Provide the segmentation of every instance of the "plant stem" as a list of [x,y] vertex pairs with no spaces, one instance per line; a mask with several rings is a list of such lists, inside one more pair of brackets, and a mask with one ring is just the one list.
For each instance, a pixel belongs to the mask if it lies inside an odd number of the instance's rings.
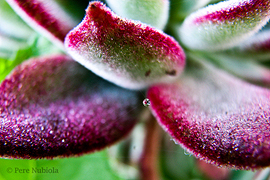
[[156,180],[160,179],[159,164],[158,166],[159,158],[159,152],[161,140],[161,129],[157,122],[155,118],[151,115],[147,122],[146,123],[146,136],[144,142],[143,152],[142,153],[139,161],[139,165],[140,175],[142,180]]

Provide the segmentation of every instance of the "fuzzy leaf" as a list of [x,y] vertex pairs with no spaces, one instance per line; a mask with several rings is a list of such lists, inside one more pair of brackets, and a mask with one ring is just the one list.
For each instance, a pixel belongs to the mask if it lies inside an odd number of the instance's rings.
[[208,7],[201,9],[187,17],[184,22],[179,31],[182,42],[188,47],[192,49],[205,50],[218,50],[227,49],[237,45],[243,41],[259,31],[268,21],[270,17],[270,0],[229,0],[213,5],[209,5]]
[[109,9],[99,2],[89,3],[86,16],[82,22],[68,34],[65,40],[65,45],[69,54],[77,61],[98,75],[118,85],[126,88],[135,89],[145,88],[151,84],[162,81],[174,80],[183,70],[185,62],[185,55],[182,49],[176,41],[171,37],[157,30],[146,25],[129,20],[122,19],[113,13]]
[[28,60],[14,70],[2,83],[0,87],[0,135],[0,156],[4,157],[21,158],[49,158],[76,155],[99,150],[117,141],[125,136],[133,127],[137,120],[136,116],[138,108],[138,101],[137,93],[122,89],[104,81],[97,77],[67,56],[60,55]]
[[249,84],[227,74],[208,65],[197,64],[186,71],[187,72],[177,83],[171,84],[161,84],[151,87],[148,92],[148,97],[151,102],[151,110],[156,117],[163,128],[174,138],[175,142],[179,143],[197,157],[216,165],[240,169],[249,169],[265,167],[270,165],[270,103],[270,91],[266,89]]

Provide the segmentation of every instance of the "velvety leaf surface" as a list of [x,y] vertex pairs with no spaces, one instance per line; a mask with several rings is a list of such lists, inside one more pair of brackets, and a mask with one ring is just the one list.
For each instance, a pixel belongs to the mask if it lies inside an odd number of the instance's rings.
[[55,42],[60,46],[62,46],[65,37],[68,32],[77,24],[72,17],[67,14],[57,3],[52,0],[48,0],[44,1],[40,0],[6,0],[14,10],[33,28],[43,34],[50,39]]
[[17,67],[2,83],[0,87],[0,122],[1,128],[0,135],[0,155],[4,157],[23,158],[52,158],[56,156],[67,156],[80,154],[101,149],[117,141],[128,133],[132,128],[136,122],[137,104],[137,94],[117,87],[98,78],[80,65],[68,57],[60,55],[29,60]]
[[187,73],[177,83],[171,84],[161,84],[151,87],[148,92],[148,97],[151,102],[151,109],[161,125],[176,141],[186,148],[196,156],[213,164],[241,169],[246,169],[264,167],[269,166],[270,160],[270,99],[270,91],[241,81],[219,70],[213,68],[212,66],[198,64],[187,70]]
[[77,61],[98,75],[118,85],[126,88],[135,89],[143,88],[156,82],[165,81],[169,81],[176,78],[181,73],[185,63],[185,55],[182,49],[174,39],[167,35],[151,27],[134,21],[122,19],[113,13],[109,9],[99,2],[94,2],[89,5],[86,16],[82,22],[68,34],[65,40],[65,45],[69,54]]
[[148,1],[142,0],[109,0],[105,1],[107,2],[109,6],[115,13],[124,18],[126,18],[134,20],[138,20],[142,22],[150,25],[159,29],[163,29],[165,26],[167,22],[169,13],[169,1],[167,0],[146,0]]
[[214,5],[210,5],[205,8],[201,9],[187,17],[184,22],[179,31],[182,42],[188,47],[193,49],[204,50],[217,50],[226,49],[237,45],[257,32],[267,23],[270,17],[270,0],[230,0],[228,1],[221,2]]

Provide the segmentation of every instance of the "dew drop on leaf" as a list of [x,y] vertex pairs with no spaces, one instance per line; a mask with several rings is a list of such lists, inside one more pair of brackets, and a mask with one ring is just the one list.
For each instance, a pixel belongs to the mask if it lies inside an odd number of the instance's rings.
[[146,97],[143,101],[143,105],[147,107],[150,106],[151,103],[149,99],[147,98]]

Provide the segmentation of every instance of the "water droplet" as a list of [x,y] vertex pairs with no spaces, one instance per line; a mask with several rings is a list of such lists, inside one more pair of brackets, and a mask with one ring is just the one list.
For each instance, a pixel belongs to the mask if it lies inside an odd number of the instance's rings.
[[151,103],[149,99],[147,98],[146,97],[143,101],[143,105],[147,107],[150,106]]
[[65,139],[62,139],[62,142],[65,142]]

